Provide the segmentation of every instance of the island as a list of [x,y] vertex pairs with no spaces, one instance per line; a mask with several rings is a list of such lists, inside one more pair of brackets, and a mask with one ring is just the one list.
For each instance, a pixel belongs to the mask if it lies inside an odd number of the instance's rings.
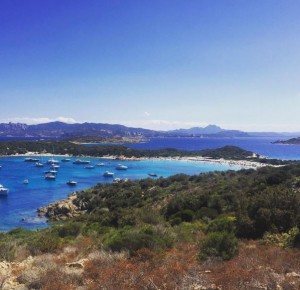
[[296,137],[298,138],[293,138],[286,140],[278,140],[271,143],[275,144],[279,144],[294,145],[300,145],[300,137]]

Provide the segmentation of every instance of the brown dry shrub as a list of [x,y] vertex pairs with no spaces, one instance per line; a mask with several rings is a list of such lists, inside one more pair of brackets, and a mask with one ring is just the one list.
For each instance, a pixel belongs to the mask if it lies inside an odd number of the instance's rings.
[[228,262],[215,265],[212,269],[212,274],[210,275],[212,282],[218,285],[222,285],[222,289],[227,290],[239,290],[263,287],[267,287],[269,289],[276,289],[277,285],[281,286],[284,289],[300,289],[300,282],[299,280],[287,278],[285,273],[294,272],[299,272],[300,266],[300,251],[291,249],[285,250],[276,246],[262,245],[257,242],[246,242],[240,249],[239,255]]
[[186,244],[184,245],[179,245],[175,248],[159,254],[146,250],[142,249],[137,252],[135,256],[130,259],[111,262],[112,263],[102,262],[99,260],[89,261],[86,266],[84,276],[90,289],[133,289],[180,289],[184,276],[192,269],[199,267],[196,259],[197,249],[196,245]]
[[31,288],[36,289],[51,290],[55,289],[64,290],[74,290],[78,288],[78,286],[83,286],[83,284],[82,277],[78,275],[74,274],[67,274],[60,270],[62,269],[57,268],[57,269],[48,270],[42,275],[38,281],[36,281],[30,285],[28,285],[31,290]]

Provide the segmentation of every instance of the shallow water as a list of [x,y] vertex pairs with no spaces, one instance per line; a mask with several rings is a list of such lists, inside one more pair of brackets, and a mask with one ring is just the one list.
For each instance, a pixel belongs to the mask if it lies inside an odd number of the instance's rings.
[[[24,157],[2,157],[0,160],[1,169],[0,170],[0,183],[5,187],[9,188],[10,191],[7,197],[0,197],[0,231],[7,231],[16,227],[23,227],[29,229],[41,228],[47,226],[46,220],[37,217],[36,210],[39,207],[64,198],[73,191],[79,191],[90,187],[100,182],[104,183],[108,182],[112,182],[113,178],[107,178],[103,177],[103,173],[107,170],[115,173],[114,177],[134,179],[139,179],[149,177],[148,174],[153,172],[160,176],[165,177],[179,173],[194,174],[217,170],[239,169],[240,167],[210,163],[169,160],[159,160],[125,161],[85,158],[85,160],[90,160],[93,165],[103,162],[105,166],[97,166],[93,169],[86,169],[84,165],[76,165],[72,163],[75,158],[70,162],[60,162],[57,177],[54,181],[44,179],[44,171],[49,170],[49,164],[39,168],[35,166],[35,163],[28,162],[24,162]],[[128,170],[116,170],[115,167],[120,163],[128,166]],[[79,183],[75,186],[69,186],[65,183],[70,179],[74,179]],[[50,157],[41,157],[40,160],[45,163]],[[30,184],[23,184],[24,179],[28,179]],[[55,159],[61,160],[64,157],[55,157]]]

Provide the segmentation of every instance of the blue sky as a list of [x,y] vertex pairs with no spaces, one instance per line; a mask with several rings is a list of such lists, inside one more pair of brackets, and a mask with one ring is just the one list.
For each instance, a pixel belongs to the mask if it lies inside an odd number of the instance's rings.
[[291,0],[180,0],[88,0],[58,0],[0,0],[0,122],[16,121],[34,123],[55,120],[119,123],[131,126],[158,129],[168,129],[216,124],[226,128],[254,131],[300,131],[300,2]]

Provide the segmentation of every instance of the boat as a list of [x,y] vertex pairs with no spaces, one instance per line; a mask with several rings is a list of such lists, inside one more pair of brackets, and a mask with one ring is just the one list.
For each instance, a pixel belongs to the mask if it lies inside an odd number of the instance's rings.
[[58,164],[59,162],[59,161],[52,158],[51,158],[46,162],[49,164]]
[[99,166],[105,166],[105,164],[103,163],[99,163],[95,165]]
[[0,184],[0,196],[7,196],[9,191],[9,189],[8,188],[4,188],[3,185]]
[[51,180],[55,180],[56,179],[56,175],[51,173],[49,173],[45,175],[45,179]]
[[114,178],[113,181],[113,183],[119,183],[121,180],[121,178]]
[[29,184],[29,180],[28,179],[24,179],[23,184]]
[[26,158],[25,157],[24,162],[39,162],[39,159],[28,157],[30,158]]
[[64,162],[68,162],[72,160],[71,159],[65,158],[60,161]]
[[36,162],[35,166],[38,167],[43,167],[44,165],[44,164],[40,162]]
[[61,167],[58,165],[53,164],[49,167],[52,169],[57,169]]
[[88,165],[84,167],[87,169],[94,169],[96,167],[93,165]]
[[127,170],[128,168],[129,167],[121,164],[118,164],[116,167],[117,170]]
[[91,161],[85,160],[76,159],[73,163],[74,164],[89,164],[90,162]]
[[114,173],[112,172],[107,171],[102,175],[105,177],[113,177],[114,175]]
[[77,185],[77,182],[73,180],[70,180],[66,183],[69,185],[73,186]]
[[157,174],[155,173],[148,173],[149,176],[153,177],[157,177]]
[[49,170],[44,172],[46,174],[55,174],[59,171],[53,170]]

